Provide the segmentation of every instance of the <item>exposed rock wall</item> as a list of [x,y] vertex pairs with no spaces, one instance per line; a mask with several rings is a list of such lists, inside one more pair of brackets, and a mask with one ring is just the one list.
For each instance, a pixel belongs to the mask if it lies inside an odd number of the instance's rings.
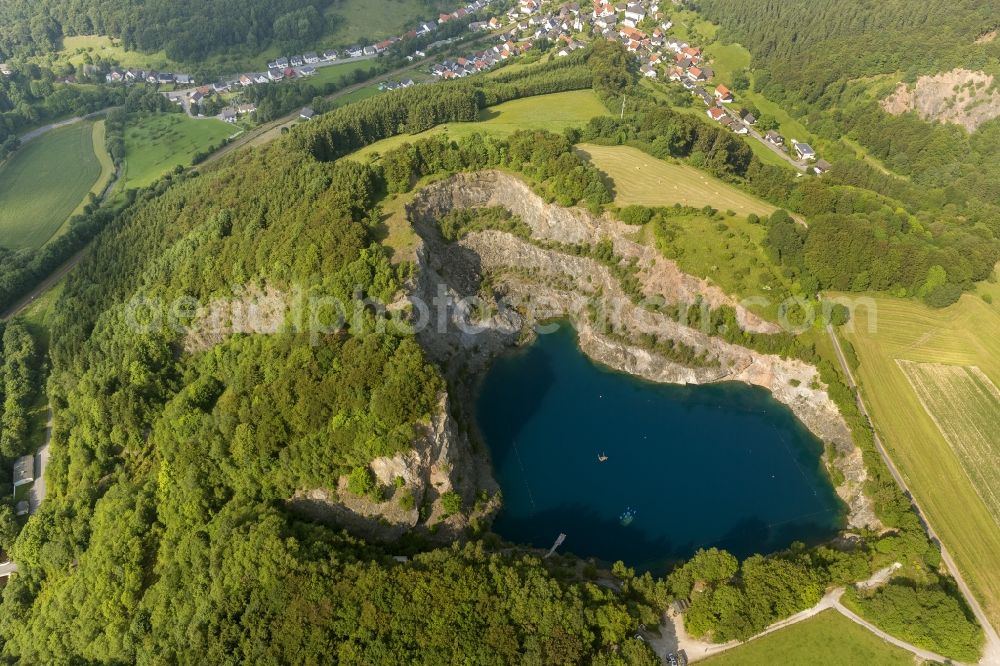
[[[533,323],[555,317],[569,318],[578,332],[581,348],[589,357],[612,368],[658,382],[693,384],[726,381],[741,381],[766,388],[822,440],[833,445],[837,453],[833,462],[846,479],[836,490],[850,508],[850,527],[879,526],[868,499],[861,493],[866,473],[846,423],[821,384],[816,369],[801,361],[760,354],[683,325],[666,316],[635,305],[625,293],[607,267],[590,258],[550,250],[503,232],[487,231],[470,234],[457,243],[446,243],[437,232],[436,220],[452,208],[476,206],[505,206],[532,228],[533,240],[555,240],[565,243],[593,242],[610,237],[619,255],[639,257],[646,275],[660,260],[626,237],[635,230],[608,218],[596,218],[585,211],[548,205],[519,179],[499,171],[460,175],[425,188],[408,208],[408,214],[424,244],[418,253],[419,274],[411,298],[428,303],[445,295],[454,304],[480,292],[484,277],[489,277],[493,310],[487,317],[458,305],[451,308],[445,326],[431,325],[418,331],[418,340],[459,385],[483,370],[494,356],[529,334]],[[688,301],[700,294],[714,304],[727,303],[739,308],[717,289],[674,268],[675,274],[642,281],[647,294],[661,293],[669,301]],[[687,344],[711,360],[709,365],[687,367],[632,343],[645,332]],[[767,330],[772,326],[739,309],[742,322],[755,330]]]
[[994,77],[981,71],[977,72],[963,69],[956,69],[936,75],[920,77],[912,88],[901,82],[896,90],[881,102],[881,106],[886,112],[896,115],[912,111],[925,120],[945,122],[961,125],[971,132],[976,130],[981,124],[1000,116],[1000,91],[993,89]]
[[[486,503],[474,511],[473,507],[477,490],[486,490],[490,497],[496,496],[498,488],[483,456],[474,455],[467,436],[456,423],[446,397],[442,397],[435,414],[411,449],[389,458],[376,458],[369,465],[387,494],[380,503],[354,495],[348,489],[346,476],[340,477],[336,490],[320,488],[300,491],[289,502],[297,510],[315,519],[333,522],[370,539],[391,541],[416,528],[427,533],[428,526],[434,526],[434,536],[439,540],[450,541],[460,537],[468,524],[469,517],[491,514],[496,508],[496,501]],[[462,497],[466,512],[447,516],[440,500],[442,494],[453,490]],[[404,510],[398,502],[404,493],[412,494],[415,501],[412,509]],[[422,517],[420,509],[429,507]],[[397,479],[402,479],[402,485],[397,486]]]

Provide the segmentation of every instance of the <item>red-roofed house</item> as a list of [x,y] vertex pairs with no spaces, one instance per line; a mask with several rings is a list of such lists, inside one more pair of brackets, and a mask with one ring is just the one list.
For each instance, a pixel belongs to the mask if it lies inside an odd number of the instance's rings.
[[733,101],[733,97],[731,91],[724,85],[721,84],[716,87],[715,96],[719,102],[725,103],[729,103]]
[[688,69],[687,75],[690,80],[695,81],[702,81],[707,80],[702,70],[698,67],[692,67]]
[[713,107],[707,110],[707,115],[713,120],[719,122],[724,118],[728,117],[724,110],[718,107]]

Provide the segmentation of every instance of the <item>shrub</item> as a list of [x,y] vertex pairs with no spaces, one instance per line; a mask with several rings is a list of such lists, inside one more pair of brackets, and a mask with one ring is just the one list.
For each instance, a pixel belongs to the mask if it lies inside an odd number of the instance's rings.
[[366,465],[354,468],[348,478],[348,490],[352,493],[358,496],[369,496],[377,490],[377,480],[373,471]]
[[451,515],[461,512],[462,504],[461,496],[456,491],[449,491],[442,494],[441,499],[442,505],[447,515]]

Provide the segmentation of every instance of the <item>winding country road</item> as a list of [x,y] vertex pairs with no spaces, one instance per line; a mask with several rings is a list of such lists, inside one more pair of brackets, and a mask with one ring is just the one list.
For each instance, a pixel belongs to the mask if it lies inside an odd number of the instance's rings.
[[846,590],[842,586],[828,591],[816,605],[770,625],[765,630],[743,642],[735,641],[719,644],[703,642],[685,635],[682,617],[666,618],[665,626],[669,629],[672,623],[674,630],[674,637],[666,637],[646,636],[645,638],[659,656],[683,650],[692,663],[738,647],[814,617],[828,610],[835,611],[889,643],[904,650],[926,661],[956,664],[960,663],[896,638],[868,622],[844,606],[840,600]]
[[115,107],[109,107],[81,116],[77,116],[53,123],[48,124],[27,132],[19,137],[19,140],[22,145],[53,130],[68,126],[103,115]]
[[832,326],[827,324],[827,332],[832,342],[840,364],[851,389],[855,391],[858,408],[871,427],[875,446],[897,484],[908,498],[931,539],[939,546],[942,560],[983,630],[985,635],[985,643],[982,657],[979,663],[984,666],[1000,666],[1000,637],[977,599],[974,595],[962,576],[960,570],[945,546],[937,536],[895,464],[889,456],[878,433],[874,427],[870,414],[866,407],[852,371],[847,362],[839,340]]

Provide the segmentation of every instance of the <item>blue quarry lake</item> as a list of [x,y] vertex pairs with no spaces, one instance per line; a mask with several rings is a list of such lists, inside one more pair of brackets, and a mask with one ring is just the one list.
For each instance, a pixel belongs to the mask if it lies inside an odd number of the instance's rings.
[[719,546],[740,557],[779,550],[796,541],[815,543],[832,538],[843,524],[845,510],[820,462],[823,445],[790,411],[765,390],[736,382],[696,387],[648,383],[598,366],[580,352],[573,329],[563,323],[555,333],[543,335],[526,348],[497,359],[484,378],[477,401],[477,424],[491,451],[494,472],[503,492],[503,507],[492,528],[508,541],[547,548],[561,532],[568,536],[560,550],[611,562],[619,559],[640,569],[662,570],[667,562],[690,556],[698,548]]

